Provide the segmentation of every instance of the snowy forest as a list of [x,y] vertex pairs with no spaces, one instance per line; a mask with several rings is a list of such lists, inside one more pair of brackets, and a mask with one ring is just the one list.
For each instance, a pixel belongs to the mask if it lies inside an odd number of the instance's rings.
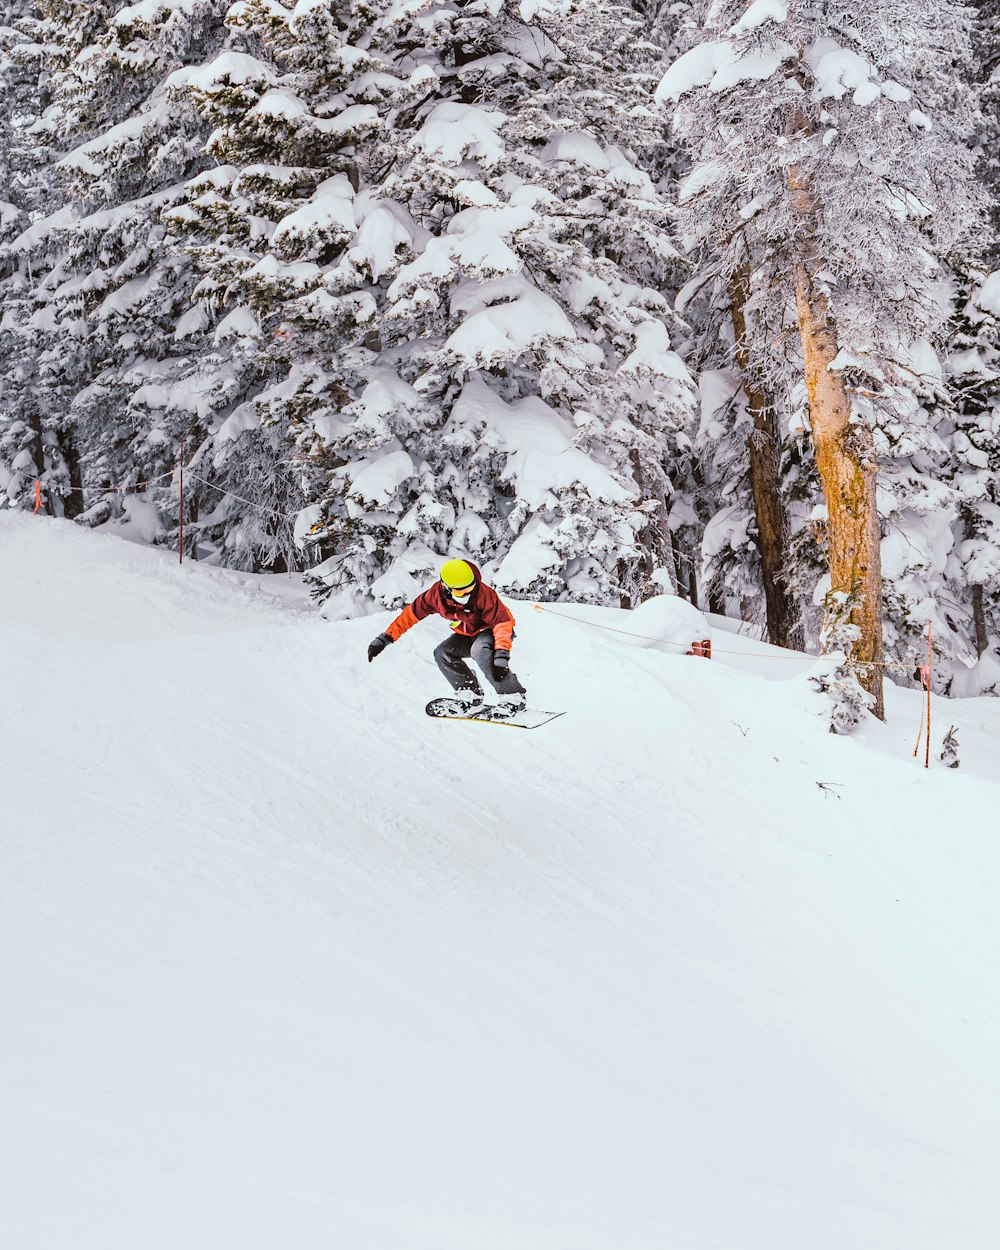
[[14,1250],[998,1250],[1000,843],[1000,0],[0,0],[0,995],[1,1221]]
[[514,597],[631,607],[664,592],[757,625],[768,642],[799,649],[838,648],[857,665],[867,705],[881,712],[881,672],[909,685],[932,626],[937,694],[1000,693],[1000,3],[939,0],[678,0],[76,0],[4,0],[0,31],[0,502],[176,549],[187,557],[253,572],[305,572],[325,613],[342,619],[409,602],[450,555],[476,560],[492,584]]

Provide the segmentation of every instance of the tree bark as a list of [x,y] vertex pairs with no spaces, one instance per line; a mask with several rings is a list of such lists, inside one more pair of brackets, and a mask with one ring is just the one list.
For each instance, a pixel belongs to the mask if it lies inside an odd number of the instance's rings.
[[[851,401],[842,371],[830,368],[841,350],[827,295],[815,283],[824,263],[817,235],[820,205],[809,177],[802,167],[792,163],[787,170],[788,202],[798,226],[793,276],[814,449],[828,512],[827,533],[831,590],[848,596],[851,606],[848,622],[860,629],[851,656],[861,666],[859,680],[873,697],[872,713],[884,720],[881,543],[876,494],[876,468],[870,431],[860,423],[851,423]],[[813,124],[797,109],[790,117],[785,136],[796,139],[813,133]],[[795,38],[800,62],[798,81],[804,92],[808,87],[801,65],[803,51],[801,38]],[[796,30],[797,12],[789,8],[790,27]]]
[[884,720],[882,677],[883,648],[880,531],[876,500],[876,474],[870,434],[861,424],[851,423],[851,403],[842,371],[830,368],[840,351],[826,296],[813,282],[818,259],[814,225],[816,206],[808,178],[794,167],[789,171],[790,204],[801,222],[800,253],[794,268],[796,301],[815,454],[828,512],[828,554],[832,590],[850,596],[853,606],[847,620],[861,630],[852,656],[862,666],[860,682],[874,697],[873,713]]
[[977,658],[981,658],[989,644],[986,622],[982,584],[977,583],[972,586],[972,595],[973,617],[976,641]]
[[75,519],[85,511],[85,503],[83,491],[82,468],[77,443],[71,431],[62,430],[58,438],[59,447],[68,470],[71,488],[63,500],[63,515],[69,519]]
[[779,440],[774,407],[765,392],[753,382],[747,332],[745,307],[750,291],[750,273],[748,264],[744,264],[730,277],[729,286],[731,316],[735,334],[735,356],[744,378],[743,384],[753,428],[748,438],[750,474],[765,599],[768,642],[783,647],[800,645],[801,640],[794,637],[794,608],[784,580],[788,557],[788,522],[781,502],[778,452]]
[[[676,579],[677,594],[681,597],[687,599],[695,607],[699,607],[699,599],[698,582],[695,564],[692,556],[682,551],[677,534],[673,530],[669,530],[669,537]],[[686,575],[683,570],[686,565],[687,570]]]
[[[641,556],[636,574],[635,594],[628,594],[629,603],[621,606],[633,606],[632,599],[642,602],[654,595],[662,593],[662,589],[654,585],[651,579],[654,571],[662,568],[666,571],[675,594],[678,590],[678,576],[666,502],[662,494],[662,484],[650,485],[647,481],[638,452],[633,452],[631,458],[633,474],[644,499],[655,499],[656,507],[640,535]],[[627,580],[626,563],[619,560],[619,585],[624,588]]]

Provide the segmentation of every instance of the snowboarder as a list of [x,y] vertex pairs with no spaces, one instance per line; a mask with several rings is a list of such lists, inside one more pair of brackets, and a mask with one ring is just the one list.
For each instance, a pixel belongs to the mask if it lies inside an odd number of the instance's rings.
[[420,595],[398,615],[385,631],[373,640],[368,649],[369,663],[420,620],[434,613],[448,620],[454,632],[434,650],[434,659],[467,714],[473,714],[484,707],[483,692],[475,674],[465,661],[471,656],[499,696],[498,712],[510,716],[525,708],[525,690],[509,667],[510,653],[515,621],[511,613],[493,589],[484,583],[478,566],[457,558],[444,564],[438,582]]

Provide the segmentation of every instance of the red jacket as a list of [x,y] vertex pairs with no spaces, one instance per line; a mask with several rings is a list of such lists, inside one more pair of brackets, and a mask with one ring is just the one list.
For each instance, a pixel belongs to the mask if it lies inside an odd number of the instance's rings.
[[515,622],[513,616],[494,590],[482,582],[480,570],[470,562],[475,578],[475,586],[465,603],[458,603],[445,594],[440,581],[422,593],[398,615],[385,631],[395,641],[420,620],[435,613],[447,619],[456,633],[467,636],[473,636],[492,629],[495,649],[510,651]]

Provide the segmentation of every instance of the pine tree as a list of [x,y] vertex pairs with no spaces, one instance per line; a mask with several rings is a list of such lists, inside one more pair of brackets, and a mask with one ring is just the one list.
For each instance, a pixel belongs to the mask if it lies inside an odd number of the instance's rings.
[[178,324],[190,306],[189,265],[171,245],[160,216],[177,197],[190,174],[204,164],[196,115],[170,98],[169,76],[204,52],[218,30],[221,4],[205,0],[133,5],[73,4],[40,0],[33,26],[45,82],[46,106],[24,136],[34,150],[33,186],[43,189],[32,223],[5,248],[8,277],[4,285],[5,329],[12,336],[17,367],[29,380],[21,389],[19,408],[36,410],[47,462],[41,469],[49,510],[74,515],[83,511],[91,524],[122,515],[148,534],[162,531],[158,511],[142,499],[148,484],[169,478],[176,463],[178,438],[202,417],[174,387],[178,369]]
[[682,295],[684,316],[695,329],[684,356],[699,376],[702,416],[696,441],[698,464],[695,498],[705,525],[701,541],[702,573],[711,600],[721,609],[759,626],[769,641],[782,646],[801,645],[804,606],[791,590],[799,564],[792,545],[794,504],[791,489],[802,465],[789,425],[786,397],[760,370],[748,346],[748,325],[755,315],[749,292],[749,271],[738,272],[730,281],[719,280],[710,257],[698,258],[698,272]]
[[[934,440],[922,425],[917,382],[923,343],[939,333],[946,316],[935,285],[942,275],[941,258],[971,229],[977,205],[966,138],[976,120],[968,92],[954,74],[954,64],[970,54],[965,14],[959,6],[914,0],[906,5],[787,4],[782,0],[757,0],[750,6],[735,1],[701,6],[703,40],[674,63],[661,84],[660,99],[678,101],[676,119],[697,160],[685,187],[687,228],[711,251],[720,274],[731,280],[749,261],[756,313],[746,343],[763,376],[788,392],[793,371],[808,385],[810,433],[825,496],[831,593],[850,602],[849,622],[860,631],[854,651],[881,716],[882,597],[876,470],[893,455],[916,453]],[[798,348],[788,360],[791,337]]]
[[23,136],[42,108],[40,49],[35,39],[35,6],[20,0],[8,0],[0,11],[0,179],[4,198],[0,206],[0,285],[5,297],[0,314],[0,358],[6,363],[0,373],[0,502],[12,506],[33,506],[35,483],[51,458],[51,445],[34,392],[36,372],[34,360],[25,352],[8,306],[17,296],[24,280],[8,257],[7,246],[27,228],[42,191],[33,175]]
[[971,601],[971,632],[976,664],[968,672],[956,667],[951,680],[951,692],[963,695],[1000,690],[1000,475],[1000,272],[987,273],[988,266],[1000,267],[1000,6],[996,0],[976,0],[975,58],[967,68],[977,94],[982,116],[976,140],[977,172],[986,193],[989,212],[988,227],[978,237],[971,256],[955,258],[954,326],[947,363],[953,406],[943,429],[951,451],[950,472],[959,500],[955,546],[949,558],[949,579],[955,601],[963,608]]
[[953,694],[964,696],[1000,690],[1000,273],[988,275],[969,266],[958,276],[955,320],[948,359],[949,407],[942,415],[940,430],[950,452],[946,475],[959,503],[952,518],[952,541],[946,563],[945,626],[961,641],[944,658],[960,661],[936,666]]
[[1000,268],[1000,0],[973,0],[976,22],[973,37],[973,47],[977,55],[960,68],[969,75],[976,91],[982,118],[976,141],[978,159],[977,173],[989,197],[989,230],[982,250],[985,261],[991,268]]
[[445,553],[459,552],[485,563],[502,586],[532,595],[635,599],[673,583],[672,543],[667,520],[671,461],[686,440],[690,381],[668,338],[675,322],[660,287],[677,262],[667,216],[643,163],[662,141],[648,96],[655,81],[645,51],[631,46],[637,23],[619,4],[538,6],[528,21],[513,3],[402,13],[393,5],[282,7],[259,0],[234,6],[228,20],[245,41],[186,85],[214,129],[209,151],[219,164],[170,217],[188,230],[188,248],[205,275],[199,290],[214,312],[260,328],[237,352],[265,355],[275,370],[267,418],[297,454],[303,488],[314,500],[297,525],[323,560],[316,574],[336,598],[329,610],[352,611],[369,599],[395,605],[410,597]]

